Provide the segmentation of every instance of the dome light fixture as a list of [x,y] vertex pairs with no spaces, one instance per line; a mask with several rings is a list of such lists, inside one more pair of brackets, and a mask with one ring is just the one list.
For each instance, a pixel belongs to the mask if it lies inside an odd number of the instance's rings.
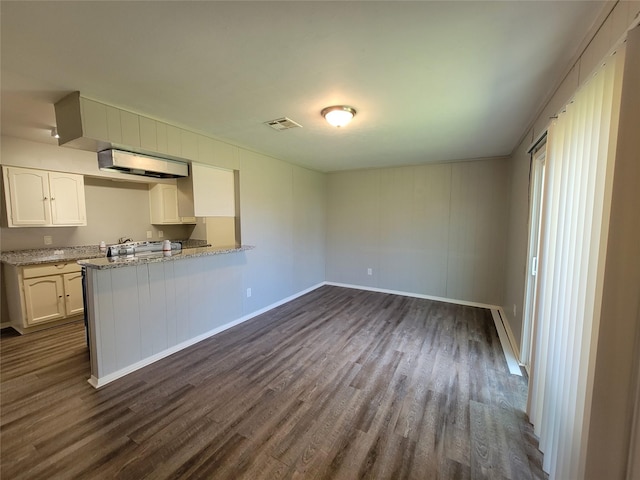
[[341,127],[345,126],[352,120],[356,113],[355,109],[351,107],[343,105],[337,105],[324,108],[321,112],[321,114],[330,125],[337,127]]

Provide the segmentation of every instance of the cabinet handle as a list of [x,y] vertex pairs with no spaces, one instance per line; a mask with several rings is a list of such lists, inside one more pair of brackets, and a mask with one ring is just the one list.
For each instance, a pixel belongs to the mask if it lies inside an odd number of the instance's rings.
[[47,200],[49,198],[45,196],[43,199],[43,200]]
[[60,295],[59,298],[62,298],[62,295]]
[[67,294],[66,297],[69,297],[71,295]]
[[52,201],[56,199],[52,196],[51,199]]

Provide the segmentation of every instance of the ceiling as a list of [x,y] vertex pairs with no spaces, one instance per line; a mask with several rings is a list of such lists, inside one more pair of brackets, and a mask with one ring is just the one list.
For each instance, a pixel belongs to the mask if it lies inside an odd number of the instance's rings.
[[[284,160],[322,171],[427,163],[508,155],[512,152],[535,117],[541,105],[562,78],[588,32],[604,7],[603,1],[585,1],[307,2],[186,2],[154,1],[1,2],[1,134],[56,144],[49,131],[55,124],[53,103],[74,90],[82,95],[261,152]],[[336,104],[352,105],[358,112],[350,126],[339,129],[329,126],[319,114],[323,107]],[[285,115],[304,127],[277,132],[262,123]]]

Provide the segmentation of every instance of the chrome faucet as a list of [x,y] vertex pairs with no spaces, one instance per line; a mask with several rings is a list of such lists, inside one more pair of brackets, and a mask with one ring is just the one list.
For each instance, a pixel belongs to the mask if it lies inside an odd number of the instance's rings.
[[118,239],[118,243],[120,244],[130,242],[133,240],[131,238],[121,237]]

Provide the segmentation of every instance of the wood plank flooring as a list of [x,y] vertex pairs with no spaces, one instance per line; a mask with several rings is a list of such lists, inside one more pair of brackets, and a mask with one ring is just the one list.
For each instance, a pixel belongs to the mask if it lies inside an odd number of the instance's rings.
[[71,324],[21,337],[4,332],[0,344],[0,476],[4,479],[141,479],[145,478],[244,479],[544,479],[537,441],[524,413],[527,378],[509,375],[489,310],[399,296],[326,286],[95,391],[88,383],[89,363],[82,324]]

